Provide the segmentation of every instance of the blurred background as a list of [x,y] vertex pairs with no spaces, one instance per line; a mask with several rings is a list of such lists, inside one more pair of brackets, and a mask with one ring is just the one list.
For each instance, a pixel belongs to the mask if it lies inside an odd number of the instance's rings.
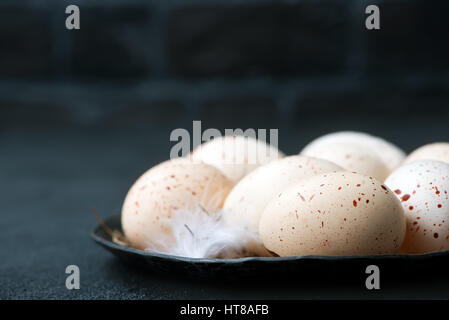
[[[192,120],[202,120],[202,128],[279,128],[279,149],[290,154],[298,153],[307,142],[325,133],[340,130],[360,130],[386,138],[408,151],[428,142],[449,140],[449,32],[447,15],[449,2],[442,0],[383,0],[379,1],[351,0],[101,0],[68,1],[53,0],[1,0],[0,5],[0,174],[2,201],[0,252],[8,257],[0,263],[0,298],[80,298],[79,294],[64,289],[65,265],[72,263],[80,266],[89,289],[81,290],[84,298],[118,298],[126,287],[124,298],[157,297],[200,297],[211,292],[202,287],[190,292],[173,284],[168,292],[162,283],[155,289],[153,279],[132,277],[118,280],[115,261],[89,241],[88,232],[96,224],[91,210],[96,207],[104,217],[119,213],[126,192],[135,179],[149,167],[168,158],[173,142],[169,141],[170,132],[177,128],[192,129]],[[81,13],[81,30],[67,30],[65,9],[68,4],[78,5]],[[372,3],[380,7],[380,30],[367,30],[365,8]],[[104,293],[105,283],[112,284],[112,293]],[[224,293],[216,291],[216,297],[226,297]],[[34,283],[33,289],[27,289],[26,283]],[[402,294],[413,294],[406,287]]]

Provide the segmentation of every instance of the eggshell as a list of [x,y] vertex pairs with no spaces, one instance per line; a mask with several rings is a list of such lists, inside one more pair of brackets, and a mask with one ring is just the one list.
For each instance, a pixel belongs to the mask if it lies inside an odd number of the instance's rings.
[[385,184],[390,187],[401,201],[407,218],[407,228],[406,237],[401,252],[406,253],[424,253],[449,249],[449,164],[433,160],[419,160],[405,165],[394,171],[386,180]]
[[315,148],[316,146],[331,145],[335,143],[342,143],[365,147],[371,149],[385,164],[390,172],[399,166],[406,156],[402,150],[393,144],[381,138],[363,132],[344,131],[327,134],[318,138],[313,141],[303,149],[302,153],[307,155],[309,150]]
[[233,183],[237,182],[247,174],[262,164],[284,157],[284,154],[274,147],[262,141],[250,137],[238,136],[224,136],[209,141],[199,146],[192,152],[191,157],[194,161],[202,161],[215,167],[222,171]]
[[404,163],[409,163],[414,161],[427,159],[432,160],[436,160],[444,162],[449,164],[449,143],[442,142],[438,143],[434,143],[422,146],[414,151],[405,159]]
[[319,174],[335,171],[342,171],[343,169],[335,164],[325,160],[302,156],[290,156],[282,159],[273,161],[256,169],[237,183],[230,193],[225,201],[224,208],[225,212],[224,219],[229,225],[245,227],[249,231],[258,234],[258,230],[260,217],[268,202],[280,192],[289,186],[306,178]]
[[382,181],[388,176],[389,170],[382,160],[369,148],[353,144],[345,143],[334,143],[332,144],[318,144],[302,152],[303,155],[324,159],[332,162],[347,170],[374,177]]
[[350,172],[338,172],[318,175],[302,181],[283,191],[268,204],[261,217],[259,228],[260,235],[266,248],[271,251],[281,256],[310,255],[332,255],[389,254],[396,253],[400,247],[404,237],[406,224],[403,210],[400,202],[391,190],[381,183],[373,178]]
[[122,226],[125,236],[136,249],[146,249],[149,240],[155,239],[163,234],[170,234],[170,227],[163,222],[172,217],[178,209],[198,210],[204,208],[210,215],[219,210],[231,188],[232,184],[220,171],[212,166],[202,163],[194,163],[186,159],[178,159],[164,162],[147,171],[136,181],[129,191],[125,199],[122,210]]

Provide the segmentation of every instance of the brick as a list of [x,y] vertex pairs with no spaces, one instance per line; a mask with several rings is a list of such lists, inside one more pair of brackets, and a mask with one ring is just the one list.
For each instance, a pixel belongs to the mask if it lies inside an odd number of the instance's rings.
[[391,0],[391,1],[379,1],[381,29],[373,31],[364,30],[362,39],[368,68],[369,71],[408,71],[412,72],[421,71],[439,71],[443,69],[448,70],[449,62],[447,58],[449,54],[448,23],[446,14],[449,10],[449,2],[442,0],[436,0],[431,2],[420,0]]
[[262,95],[250,94],[246,95],[238,94],[232,94],[231,92],[226,96],[218,96],[207,100],[200,104],[199,108],[194,120],[199,120],[203,121],[203,129],[210,128],[216,128],[220,130],[240,128],[242,129],[253,128],[266,128],[276,120],[276,107],[274,99],[267,95]]
[[305,1],[295,4],[273,4],[226,6],[192,6],[176,9],[168,19],[166,39],[167,66],[173,74],[185,76],[215,76],[262,75],[266,74],[283,75],[334,73],[344,69],[348,47],[348,26],[349,20],[347,6],[337,1]]
[[108,112],[99,124],[101,126],[123,128],[129,127],[128,128],[152,126],[164,126],[176,128],[180,126],[183,127],[190,124],[185,122],[186,115],[186,111],[183,103],[175,99],[165,98],[160,98],[158,99],[148,99],[144,101],[126,101],[122,106],[114,112]]
[[51,56],[52,52],[51,31],[51,12],[48,10],[30,7],[9,6],[0,8],[0,77],[25,78],[37,78],[49,76],[51,72]]
[[24,102],[9,98],[2,98],[0,101],[0,128],[5,129],[11,128],[32,129],[58,129],[72,127],[75,125],[70,112],[66,109],[55,103],[37,102]]
[[449,110],[446,105],[449,98],[449,91],[444,83],[427,80],[418,81],[414,83],[389,81],[384,79],[372,79],[362,83],[349,83],[340,85],[318,86],[299,95],[295,103],[291,117],[292,122],[300,122],[306,125],[317,126],[321,125],[343,130],[354,128],[362,130],[366,126],[372,126],[379,130],[383,125],[396,123],[397,128],[403,128],[410,121],[422,121],[421,125],[429,120],[446,121],[449,117]]
[[81,25],[80,30],[67,32],[72,40],[72,52],[71,67],[73,75],[81,77],[144,77],[150,72],[150,66],[147,56],[149,48],[147,32],[147,24],[150,17],[146,7],[114,6],[109,7],[103,6],[82,7],[81,14]]

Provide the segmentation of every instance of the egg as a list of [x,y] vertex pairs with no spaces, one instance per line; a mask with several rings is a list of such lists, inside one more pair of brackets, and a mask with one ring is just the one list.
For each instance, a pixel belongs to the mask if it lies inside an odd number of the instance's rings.
[[226,223],[230,225],[243,227],[250,232],[256,235],[257,242],[262,247],[262,243],[258,236],[259,221],[262,213],[269,201],[273,198],[280,192],[289,186],[311,176],[328,172],[344,170],[335,164],[325,160],[302,156],[290,156],[285,158],[273,161],[256,169],[247,175],[235,185],[226,199],[223,207],[225,212],[224,219]]
[[262,164],[264,164],[276,159],[284,157],[284,154],[275,147],[268,144],[263,141],[249,137],[241,136],[224,136],[209,141],[197,147],[191,154],[191,158],[195,161],[202,161],[217,168],[228,178],[234,183],[238,182],[242,178],[247,174]]
[[314,140],[303,149],[302,153],[307,155],[310,150],[318,146],[329,145],[336,143],[342,143],[365,147],[368,148],[382,160],[390,172],[399,166],[406,156],[402,150],[393,144],[381,138],[363,132],[343,131],[328,134]]
[[232,183],[215,167],[202,163],[194,163],[186,159],[177,159],[164,162],[152,168],[143,174],[133,185],[126,196],[122,209],[122,226],[125,236],[132,246],[138,249],[146,249],[149,242],[155,241],[160,238],[170,239],[171,227],[166,221],[171,219],[179,209],[196,210],[201,209],[207,214],[212,214],[220,210],[227,195],[232,187]]
[[334,163],[349,171],[351,171],[374,177],[382,181],[387,177],[390,171],[381,159],[370,149],[366,147],[358,145],[346,143],[334,143],[330,144],[318,144],[305,150],[301,154],[312,157],[324,159]]
[[404,237],[406,224],[402,205],[393,192],[387,187],[376,179],[355,173],[347,172],[337,172],[318,175],[304,180],[284,190],[271,200],[263,212],[260,220],[259,231],[263,243],[267,249],[281,256],[312,255],[330,255],[334,256],[372,254],[392,254],[397,252],[401,245]]
[[419,148],[414,151],[405,159],[404,163],[409,163],[418,160],[422,160],[426,159],[442,161],[442,162],[449,163],[449,143],[441,142],[439,143],[434,143],[425,145]]
[[418,160],[405,165],[394,171],[384,183],[393,190],[402,203],[407,219],[407,228],[406,237],[401,252],[406,253],[416,254],[449,249],[449,164],[433,160]]

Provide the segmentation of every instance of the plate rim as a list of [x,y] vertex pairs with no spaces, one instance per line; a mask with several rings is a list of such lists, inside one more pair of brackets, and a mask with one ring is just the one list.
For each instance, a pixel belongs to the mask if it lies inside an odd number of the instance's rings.
[[[97,224],[90,232],[90,237],[97,243],[103,246],[124,252],[135,254],[142,257],[154,257],[191,263],[218,264],[235,264],[249,262],[278,262],[304,260],[337,261],[348,261],[368,259],[373,260],[387,260],[404,259],[417,260],[440,256],[444,256],[449,254],[449,250],[438,251],[421,254],[389,254],[367,255],[350,255],[336,256],[314,255],[304,255],[284,257],[246,257],[230,259],[208,258],[194,258],[146,251],[135,249],[136,248],[122,246],[104,238],[97,234],[99,230],[102,230],[101,225]],[[106,222],[113,220],[120,219],[120,215],[113,215],[104,220]]]

